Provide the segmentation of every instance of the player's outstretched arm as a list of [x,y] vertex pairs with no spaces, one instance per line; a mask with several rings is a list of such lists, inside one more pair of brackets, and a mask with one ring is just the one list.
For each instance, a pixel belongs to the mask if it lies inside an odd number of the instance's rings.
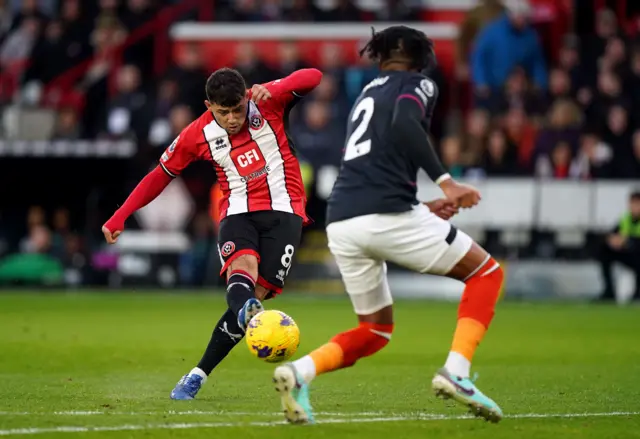
[[124,203],[102,227],[102,231],[105,236],[106,241],[110,244],[116,243],[118,237],[124,229],[125,221],[137,210],[145,206],[156,198],[166,187],[172,181],[172,177],[167,174],[160,166],[158,166],[144,177],[128,197]]

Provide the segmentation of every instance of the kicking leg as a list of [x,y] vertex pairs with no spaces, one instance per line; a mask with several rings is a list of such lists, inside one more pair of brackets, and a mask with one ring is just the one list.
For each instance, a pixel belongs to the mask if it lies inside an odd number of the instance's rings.
[[458,311],[458,321],[449,354],[444,367],[437,372],[432,382],[433,388],[437,395],[453,399],[470,408],[475,415],[484,417],[487,421],[498,422],[502,417],[502,411],[496,403],[478,390],[469,377],[472,359],[492,320],[504,277],[501,267],[488,253],[474,242],[470,249],[446,276],[465,282],[465,287]]
[[171,393],[171,399],[178,400],[190,400],[194,398],[213,370],[228,354],[233,348],[244,336],[244,332],[239,328],[236,315],[228,308],[218,322],[215,327],[208,345],[198,365],[194,368],[179,381]]
[[[190,400],[194,398],[211,373],[214,369],[244,337],[244,331],[239,327],[237,316],[231,309],[227,309],[214,328],[211,338],[203,355],[198,365],[182,378],[171,393],[171,399],[180,400]],[[256,290],[256,295],[259,300],[264,300],[268,299],[269,290],[257,285]]]
[[227,270],[227,292],[226,297],[229,308],[237,317],[238,326],[244,331],[251,318],[263,310],[262,304],[256,297],[256,289],[255,280],[258,276],[258,260],[256,256],[252,255],[242,255],[232,261]]

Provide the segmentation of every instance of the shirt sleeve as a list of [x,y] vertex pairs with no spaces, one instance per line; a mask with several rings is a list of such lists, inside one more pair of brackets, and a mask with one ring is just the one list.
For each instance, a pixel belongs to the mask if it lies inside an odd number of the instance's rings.
[[437,97],[437,89],[434,83],[427,78],[417,79],[405,83],[396,100],[392,122],[393,131],[397,142],[420,167],[425,170],[431,179],[438,184],[449,177],[429,139],[428,128]]
[[434,81],[425,77],[415,77],[406,82],[401,89],[396,100],[396,104],[403,100],[408,100],[413,102],[419,107],[423,119],[429,127],[430,121],[438,96],[438,89]]
[[183,170],[193,161],[196,160],[196,143],[191,137],[187,127],[179,136],[177,136],[169,147],[165,150],[160,159],[160,166],[170,177],[174,178],[180,175]]
[[323,75],[321,71],[313,68],[301,69],[294,72],[288,76],[263,85],[270,91],[274,100],[285,107],[295,100],[303,97],[317,87],[321,82]]

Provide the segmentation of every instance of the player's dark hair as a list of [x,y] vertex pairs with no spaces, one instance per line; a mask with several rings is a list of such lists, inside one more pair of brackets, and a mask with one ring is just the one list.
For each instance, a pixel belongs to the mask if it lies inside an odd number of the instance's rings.
[[375,60],[382,64],[395,58],[403,57],[409,59],[411,63],[410,68],[420,70],[429,70],[435,67],[437,63],[434,47],[434,43],[422,31],[405,26],[398,25],[390,27],[378,32],[372,28],[372,37],[360,52],[360,56],[367,55],[370,59]]
[[233,107],[239,104],[246,94],[246,84],[241,74],[236,70],[228,68],[221,68],[210,75],[206,83],[205,89],[207,98],[210,103],[214,103],[223,107]]

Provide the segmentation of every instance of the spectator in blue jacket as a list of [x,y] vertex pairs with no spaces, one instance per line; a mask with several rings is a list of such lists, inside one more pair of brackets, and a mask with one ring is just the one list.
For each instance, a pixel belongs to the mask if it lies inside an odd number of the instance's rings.
[[472,79],[479,98],[488,98],[489,94],[501,91],[509,75],[518,67],[523,68],[532,81],[536,88],[544,90],[547,86],[547,69],[542,50],[536,31],[529,25],[530,8],[526,0],[506,0],[506,12],[499,18],[485,27],[477,37],[471,59]]

